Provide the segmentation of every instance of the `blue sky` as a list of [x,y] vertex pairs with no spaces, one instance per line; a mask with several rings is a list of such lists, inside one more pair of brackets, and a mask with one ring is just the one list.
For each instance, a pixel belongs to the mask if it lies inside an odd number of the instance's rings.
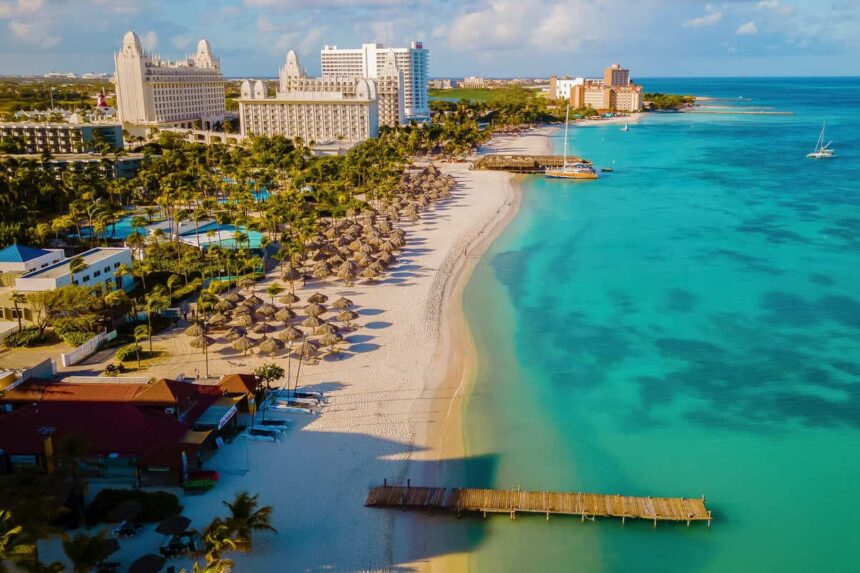
[[613,61],[630,67],[634,76],[817,75],[860,75],[860,0],[736,0],[725,2],[705,2],[697,0],[135,0],[0,0],[0,74],[37,74],[49,71],[112,71],[112,56],[128,28],[137,31],[149,48],[171,59],[192,51],[198,39],[207,37],[228,76],[274,76],[288,49],[295,49],[311,73],[319,71],[319,49],[326,43],[350,48],[372,40],[395,46],[420,38],[431,51],[431,76],[502,76],[593,75]]

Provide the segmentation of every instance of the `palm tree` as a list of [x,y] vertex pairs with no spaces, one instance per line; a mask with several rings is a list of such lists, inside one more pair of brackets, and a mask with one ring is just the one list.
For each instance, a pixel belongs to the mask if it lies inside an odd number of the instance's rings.
[[149,329],[149,352],[151,357],[153,353],[152,342],[152,321],[151,323],[152,314],[161,312],[169,307],[169,300],[161,294],[157,292],[153,292],[145,296],[145,301],[147,312],[147,321]]
[[85,533],[78,533],[65,539],[62,544],[66,555],[72,563],[74,573],[87,573],[93,569],[110,554],[110,549],[106,543],[107,535],[107,530],[102,530],[94,535],[89,535]]
[[271,515],[273,510],[272,506],[263,506],[257,510],[259,494],[251,496],[246,490],[236,494],[232,502],[223,501],[224,505],[228,508],[230,515],[225,521],[231,532],[235,533],[239,541],[246,543],[249,551],[252,544],[252,535],[254,531],[276,531],[271,524]]
[[135,348],[139,371],[141,368],[140,345],[139,343],[146,338],[150,338],[150,354],[152,353],[151,344],[150,328],[146,325],[137,325],[134,330]]
[[284,291],[284,287],[279,283],[275,282],[270,285],[266,288],[266,292],[271,298],[272,305],[275,305],[274,300],[276,296]]
[[231,537],[231,529],[223,519],[217,517],[207,526],[202,535],[206,549],[205,557],[207,562],[213,562],[221,560],[222,554],[226,551],[232,551],[236,550],[237,546],[236,540]]
[[89,267],[82,257],[78,256],[71,259],[69,263],[69,271],[71,275],[75,275],[88,269]]
[[172,293],[174,289],[180,285],[181,277],[175,274],[171,274],[168,278],[166,282],[169,292],[169,299],[172,303],[173,297]]
[[8,562],[16,565],[20,565],[35,560],[36,548],[35,542],[29,540],[24,533],[23,527],[14,523],[11,513],[6,510],[0,510],[0,573],[6,573],[12,570],[5,565]]
[[18,331],[20,332],[22,329],[22,313],[18,305],[24,304],[26,301],[26,295],[17,291],[12,293],[10,298],[14,306],[15,316],[17,317],[18,325]]

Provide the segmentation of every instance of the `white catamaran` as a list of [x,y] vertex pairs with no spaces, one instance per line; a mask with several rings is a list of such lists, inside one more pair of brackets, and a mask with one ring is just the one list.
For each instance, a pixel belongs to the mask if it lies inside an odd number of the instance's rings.
[[828,159],[835,156],[835,150],[830,147],[832,142],[824,143],[826,123],[823,126],[816,144],[815,150],[812,152],[807,154],[806,158],[821,159]]
[[570,107],[568,103],[566,118],[564,140],[564,155],[562,167],[547,167],[545,171],[545,177],[550,178],[556,178],[586,180],[597,179],[598,175],[592,165],[582,162],[568,163],[568,139]]

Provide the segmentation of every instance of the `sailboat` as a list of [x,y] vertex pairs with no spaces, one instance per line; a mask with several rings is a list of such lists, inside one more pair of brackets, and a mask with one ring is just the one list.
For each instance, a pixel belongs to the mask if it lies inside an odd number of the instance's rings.
[[820,159],[827,159],[835,156],[835,150],[830,147],[832,141],[825,144],[824,142],[826,123],[824,123],[815,147],[814,151],[806,155],[807,158]]
[[623,128],[621,128],[621,132],[622,131],[626,132],[629,131],[629,126],[626,122]]
[[561,168],[551,167],[546,167],[545,172],[545,178],[556,178],[586,180],[597,179],[598,175],[595,169],[589,164],[582,162],[568,163],[568,138],[569,126],[570,106],[568,103],[566,116],[564,142],[564,153],[563,164]]

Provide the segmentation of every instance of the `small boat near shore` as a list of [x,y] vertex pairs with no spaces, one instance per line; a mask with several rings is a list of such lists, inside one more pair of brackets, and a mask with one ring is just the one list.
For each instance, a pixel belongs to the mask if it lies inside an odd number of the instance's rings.
[[565,127],[563,165],[560,167],[546,167],[545,172],[545,178],[567,179],[580,180],[592,180],[598,178],[598,173],[591,164],[582,162],[568,163],[568,142],[570,107],[569,103],[567,109]]
[[824,142],[826,123],[824,123],[815,147],[814,151],[806,155],[807,158],[820,159],[828,159],[835,156],[835,150],[830,147],[832,141],[825,144]]

